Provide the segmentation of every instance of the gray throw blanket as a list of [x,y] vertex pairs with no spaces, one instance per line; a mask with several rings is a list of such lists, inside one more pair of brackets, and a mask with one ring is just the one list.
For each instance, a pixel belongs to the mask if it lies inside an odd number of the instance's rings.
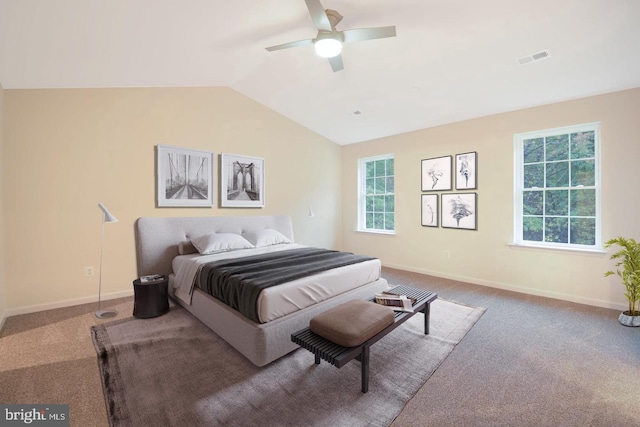
[[304,277],[323,271],[374,259],[370,257],[350,253],[317,248],[300,248],[235,259],[216,261],[204,264],[199,273],[199,288],[238,311],[251,320],[260,323],[257,312],[257,300],[260,293],[263,289]]

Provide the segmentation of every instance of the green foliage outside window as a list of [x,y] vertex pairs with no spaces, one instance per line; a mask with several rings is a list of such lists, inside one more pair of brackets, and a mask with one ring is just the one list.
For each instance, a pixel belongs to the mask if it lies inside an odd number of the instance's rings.
[[522,240],[534,242],[547,242],[594,246],[596,242],[596,150],[595,131],[591,130],[583,132],[571,132],[522,140]]
[[395,214],[394,185],[394,158],[388,158],[386,159],[374,160],[366,162],[365,167],[365,200],[364,207],[365,229],[391,231],[395,230]]

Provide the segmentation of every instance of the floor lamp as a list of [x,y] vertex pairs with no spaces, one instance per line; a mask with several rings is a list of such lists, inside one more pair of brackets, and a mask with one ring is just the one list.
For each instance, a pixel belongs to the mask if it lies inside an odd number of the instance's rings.
[[97,204],[103,213],[103,217],[101,235],[100,258],[99,286],[98,309],[95,314],[97,318],[109,318],[113,317],[117,315],[117,310],[101,310],[101,293],[102,275],[103,253],[104,227],[104,223],[118,222],[118,219],[110,213],[102,203]]

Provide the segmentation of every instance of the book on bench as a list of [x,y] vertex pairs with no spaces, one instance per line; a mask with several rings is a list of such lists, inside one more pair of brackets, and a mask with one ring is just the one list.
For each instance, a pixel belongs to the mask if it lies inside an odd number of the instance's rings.
[[392,308],[397,311],[410,312],[414,311],[412,306],[416,302],[415,298],[388,292],[384,292],[375,294],[375,302],[382,305],[388,306]]

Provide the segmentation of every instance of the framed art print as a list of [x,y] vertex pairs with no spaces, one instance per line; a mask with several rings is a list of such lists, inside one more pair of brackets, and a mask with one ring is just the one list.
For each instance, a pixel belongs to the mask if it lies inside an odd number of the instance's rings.
[[213,152],[162,145],[157,145],[156,154],[157,178],[157,207],[213,207]]
[[438,218],[439,214],[438,207],[438,194],[422,194],[421,197],[421,225],[427,227],[438,227]]
[[452,228],[472,230],[477,230],[477,193],[450,193],[441,195],[441,226],[444,228]]
[[477,189],[477,152],[469,152],[469,153],[456,154],[456,190],[462,190]]
[[221,207],[264,207],[265,203],[265,162],[263,158],[233,154],[222,153],[221,158],[221,172],[220,187]]
[[437,157],[439,158],[423,159],[421,162],[421,191],[452,190],[452,177],[451,173],[452,161],[452,156]]

